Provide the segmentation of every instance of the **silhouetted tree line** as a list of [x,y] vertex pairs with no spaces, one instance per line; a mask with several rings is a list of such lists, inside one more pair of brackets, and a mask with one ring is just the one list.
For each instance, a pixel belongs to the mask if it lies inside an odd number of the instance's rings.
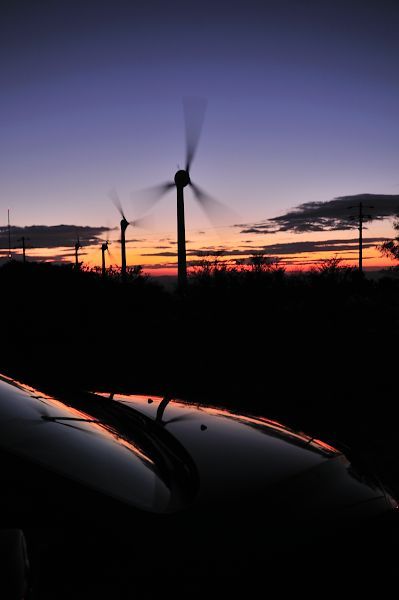
[[33,371],[48,372],[48,377],[64,376],[66,384],[78,382],[88,386],[110,382],[119,385],[125,382],[195,390],[207,385],[238,389],[257,389],[270,385],[278,373],[290,372],[300,377],[333,356],[358,356],[361,345],[365,359],[372,347],[375,362],[377,347],[382,348],[398,335],[399,313],[399,281],[392,276],[371,280],[360,276],[356,269],[341,266],[339,258],[324,262],[322,266],[301,274],[287,275],[279,263],[264,261],[259,256],[248,268],[229,268],[222,263],[206,261],[191,275],[186,295],[167,291],[150,277],[144,276],[140,268],[129,271],[126,284],[121,283],[117,272],[104,279],[97,270],[77,270],[68,265],[10,262],[0,268],[0,307],[3,318],[2,363]]
[[379,249],[382,255],[386,256],[391,259],[398,261],[399,259],[399,218],[393,224],[395,231],[398,232],[394,239],[388,240],[382,243],[379,247]]

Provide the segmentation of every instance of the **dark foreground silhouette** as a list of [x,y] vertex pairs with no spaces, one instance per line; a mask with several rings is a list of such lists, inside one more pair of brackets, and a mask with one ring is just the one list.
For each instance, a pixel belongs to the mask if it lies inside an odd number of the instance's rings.
[[310,431],[314,428],[332,438],[360,448],[384,475],[389,484],[398,490],[396,434],[397,342],[399,330],[399,281],[393,277],[370,280],[359,276],[355,269],[340,269],[334,262],[319,271],[290,277],[279,269],[254,265],[253,271],[230,271],[207,264],[191,279],[185,295],[167,291],[137,270],[129,274],[124,285],[115,277],[102,278],[100,273],[80,271],[66,266],[11,262],[0,269],[0,306],[3,331],[0,364],[2,371],[39,387],[154,393],[237,407],[271,417],[276,416]]
[[[341,590],[369,590],[375,584],[380,591],[395,581],[398,532],[397,502],[353,451],[345,451],[274,420],[252,416],[245,413],[158,397],[107,395],[65,392],[51,395],[0,377],[0,460],[3,488],[0,500],[0,555],[2,551],[10,568],[5,575],[21,590],[19,572],[23,572],[27,557],[31,564],[28,599],[44,600],[48,598],[157,598],[168,593],[177,599],[193,598],[247,597],[305,586],[317,580]],[[0,589],[4,596],[4,574]]]

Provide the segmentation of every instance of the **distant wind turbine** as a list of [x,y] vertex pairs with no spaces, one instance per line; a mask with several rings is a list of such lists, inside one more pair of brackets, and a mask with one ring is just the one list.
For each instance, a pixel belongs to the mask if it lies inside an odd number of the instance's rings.
[[111,243],[109,240],[109,231],[107,231],[107,233],[106,240],[100,241],[101,243],[102,265],[102,277],[105,278],[106,274],[106,259],[105,257],[107,253],[109,257],[109,258],[113,260],[114,258],[111,252],[110,251],[109,246]]
[[105,255],[106,251],[109,255],[109,250],[108,245],[109,243],[107,239],[106,241],[101,244],[102,260],[102,276],[105,277],[106,275],[106,268]]
[[110,195],[111,199],[120,214],[122,218],[120,222],[121,237],[120,241],[121,245],[121,276],[122,282],[126,281],[127,272],[126,253],[126,230],[129,225],[139,227],[144,225],[144,223],[148,222],[148,217],[143,217],[139,219],[132,221],[128,221],[125,216],[124,210],[121,203],[118,195],[115,190],[111,190]]

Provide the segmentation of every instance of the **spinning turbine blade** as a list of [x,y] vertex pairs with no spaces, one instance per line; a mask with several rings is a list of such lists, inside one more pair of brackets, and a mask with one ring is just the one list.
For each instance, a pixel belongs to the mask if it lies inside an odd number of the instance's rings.
[[185,169],[189,172],[196,152],[203,124],[207,101],[202,98],[185,98],[183,104],[185,121],[186,141],[186,164]]
[[134,220],[130,222],[130,225],[141,228],[145,229],[149,229],[153,226],[154,220],[152,215],[147,215],[142,217],[141,217]]
[[196,199],[208,216],[211,221],[216,225],[220,225],[223,222],[235,221],[237,219],[237,215],[228,207],[208,194],[197,185],[191,182],[190,185]]
[[114,264],[116,264],[116,259],[114,255],[109,249],[110,248],[107,248],[107,252],[109,257],[111,261],[113,261]]
[[137,192],[141,197],[137,200],[133,200],[136,207],[137,213],[142,214],[147,213],[161,198],[165,194],[171,189],[175,187],[175,182],[166,182]]
[[111,200],[115,206],[122,217],[122,218],[126,220],[126,217],[125,217],[123,208],[118,195],[116,191],[115,190],[111,190],[110,194],[109,192],[109,198],[110,196]]

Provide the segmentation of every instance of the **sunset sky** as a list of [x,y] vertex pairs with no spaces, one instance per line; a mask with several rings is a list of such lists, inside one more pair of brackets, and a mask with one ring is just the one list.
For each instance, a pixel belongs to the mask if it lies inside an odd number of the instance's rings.
[[[98,265],[102,256],[96,238],[106,239],[100,228],[118,226],[119,216],[108,195],[116,188],[129,220],[137,217],[141,189],[172,179],[178,165],[184,166],[184,129],[182,97],[201,96],[209,101],[200,144],[191,174],[194,181],[233,210],[214,228],[188,191],[185,196],[188,260],[198,260],[199,254],[225,249],[225,259],[241,260],[255,250],[281,257],[290,268],[308,266],[324,257],[338,255],[355,264],[357,230],[300,231],[262,229],[257,226],[300,205],[360,194],[374,194],[375,215],[381,214],[379,195],[399,196],[399,82],[397,62],[399,54],[399,4],[394,1],[249,0],[245,3],[215,2],[108,1],[31,2],[15,0],[3,2],[0,11],[0,226],[6,226],[9,207],[13,226],[26,227],[30,256],[71,260],[71,244],[77,236],[73,227],[63,231],[59,244],[50,227],[62,224],[89,227],[81,235],[85,262]],[[172,272],[169,267],[176,261],[176,199],[172,189],[153,209],[153,223],[142,229],[129,228],[128,264],[141,264],[153,272]],[[392,218],[372,222],[366,231],[365,267],[387,265],[374,247],[384,238],[393,236]],[[0,257],[8,253],[5,233],[0,235]],[[391,214],[399,213],[399,200],[390,198]],[[119,246],[115,240],[111,247],[115,263],[119,261]],[[22,230],[14,230],[13,245],[17,245]],[[110,231],[110,240],[117,239],[117,231]]]

